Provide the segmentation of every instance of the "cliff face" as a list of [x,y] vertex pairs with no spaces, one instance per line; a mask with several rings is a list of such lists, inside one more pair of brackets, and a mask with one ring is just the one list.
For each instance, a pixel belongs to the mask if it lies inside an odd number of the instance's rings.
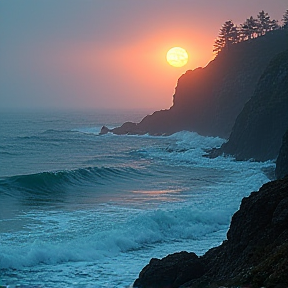
[[227,51],[222,52],[204,68],[198,68],[192,71],[190,70],[179,78],[173,99],[173,106],[168,110],[158,111],[151,115],[146,116],[141,122],[134,125],[116,128],[111,131],[117,134],[140,134],[149,133],[153,135],[158,134],[169,134],[183,130],[194,131],[200,134],[224,137],[228,137],[237,116],[240,112],[245,104],[252,96],[259,78],[272,58],[279,53],[288,48],[288,30],[277,30],[252,40],[239,43],[233,46]]
[[209,263],[209,270],[206,274],[219,281],[232,282],[249,283],[253,284],[257,287],[274,287],[278,284],[283,284],[288,285],[288,279],[286,276],[288,272],[288,212],[288,178],[271,182],[263,185],[258,192],[252,192],[250,196],[243,199],[239,210],[232,217],[230,228],[227,234],[227,240],[222,245],[207,252],[203,258]]
[[288,129],[283,137],[282,145],[276,162],[276,171],[275,171],[277,179],[280,179],[288,175]]
[[223,145],[220,150],[225,153],[233,155],[238,160],[247,160],[252,158],[258,161],[265,161],[269,159],[275,159],[279,152],[281,145],[283,136],[288,126],[288,50],[279,54],[271,61],[259,80],[252,98],[246,103],[243,109],[237,118],[228,142]]
[[[288,36],[287,31],[274,31],[278,33],[271,33],[248,42],[243,42],[233,46],[229,51],[224,51],[218,55],[216,59],[209,64],[206,68],[189,71],[179,79],[174,96],[174,102],[172,108],[175,114],[180,115],[184,123],[189,121],[189,125],[184,126],[188,130],[192,130],[204,135],[218,136],[227,138],[237,117],[244,105],[252,96],[258,81],[261,75],[270,61],[274,56],[288,47]],[[282,41],[286,42],[282,47]]]
[[262,186],[258,192],[253,192],[250,196],[243,199],[239,210],[233,216],[229,230],[227,234],[227,240],[221,245],[208,251],[204,256],[198,257],[193,253],[182,252],[173,254],[161,259],[152,259],[148,265],[144,268],[135,282],[133,287],[144,288],[164,288],[189,287],[193,288],[200,287],[238,286],[243,285],[250,287],[277,287],[288,287],[288,194],[288,176],[286,178],[268,183]]

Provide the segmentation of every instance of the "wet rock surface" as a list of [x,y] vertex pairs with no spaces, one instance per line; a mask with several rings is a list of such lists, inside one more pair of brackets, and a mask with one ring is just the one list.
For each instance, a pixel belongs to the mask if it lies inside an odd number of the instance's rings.
[[218,287],[222,286],[233,287],[244,285],[251,287],[288,287],[288,176],[283,179],[272,181],[262,186],[258,192],[252,192],[250,196],[243,199],[239,210],[233,215],[230,228],[227,234],[227,239],[220,246],[211,249],[202,256],[198,257],[193,253],[184,252],[172,254],[162,259],[152,259],[148,265],[144,268],[135,282],[133,287],[146,288],[207,287]]

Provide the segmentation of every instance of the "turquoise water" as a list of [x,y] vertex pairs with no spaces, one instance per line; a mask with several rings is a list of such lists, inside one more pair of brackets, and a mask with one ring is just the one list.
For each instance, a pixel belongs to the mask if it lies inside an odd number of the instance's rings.
[[222,145],[224,139],[200,136],[196,133],[183,131],[167,137],[98,135],[102,125],[112,128],[126,121],[139,121],[148,111],[13,111],[3,111],[1,115],[0,146],[0,284],[12,287],[19,285],[33,287],[127,287],[133,283],[141,269],[154,257],[163,257],[170,253],[183,250],[193,251],[200,255],[210,248],[219,244],[225,239],[231,216],[238,209],[241,199],[257,189],[268,180],[263,170],[273,168],[275,163],[237,162],[227,157],[212,159],[202,157],[204,149]]

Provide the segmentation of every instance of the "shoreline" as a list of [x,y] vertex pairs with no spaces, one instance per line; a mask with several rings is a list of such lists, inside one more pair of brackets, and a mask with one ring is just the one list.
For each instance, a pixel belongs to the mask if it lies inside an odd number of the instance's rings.
[[288,177],[266,183],[257,192],[253,192],[242,200],[240,209],[233,215],[226,239],[221,245],[208,250],[203,256],[198,256],[192,252],[179,252],[171,254],[161,259],[151,259],[148,265],[143,268],[132,287],[137,288],[163,288],[169,287],[174,288],[179,287],[196,288],[205,287],[209,288],[222,287],[277,287],[288,287],[288,226]]

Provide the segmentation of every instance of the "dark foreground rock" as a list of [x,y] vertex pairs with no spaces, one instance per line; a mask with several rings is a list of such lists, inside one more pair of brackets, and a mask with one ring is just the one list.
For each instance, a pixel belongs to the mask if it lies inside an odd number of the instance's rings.
[[245,285],[249,287],[288,287],[288,177],[268,183],[262,186],[258,192],[252,192],[250,196],[243,199],[239,210],[233,215],[230,228],[227,234],[227,239],[219,246],[208,251],[205,255],[198,257],[193,253],[182,252],[170,255],[160,260],[156,259],[152,259],[148,265],[144,268],[135,282],[133,287],[144,288],[165,288],[188,287],[194,288],[227,286],[229,287]]
[[283,137],[282,145],[276,162],[276,172],[275,170],[276,178],[279,179],[280,179],[288,175],[288,129]]
[[[139,279],[134,282],[134,287],[147,287],[151,288],[164,287],[178,287],[191,279],[191,277],[196,279],[203,275],[205,270],[203,264],[195,253],[182,252],[169,255],[161,260],[155,258],[151,259],[149,264],[142,270],[139,276]],[[143,281],[146,286],[142,286]]]

